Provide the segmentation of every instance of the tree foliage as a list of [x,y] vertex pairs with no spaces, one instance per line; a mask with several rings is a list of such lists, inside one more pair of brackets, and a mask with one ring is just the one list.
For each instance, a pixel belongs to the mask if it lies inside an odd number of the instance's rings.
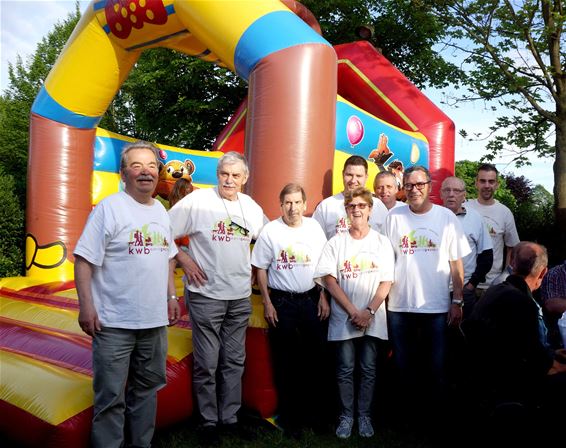
[[518,204],[522,204],[531,201],[533,195],[534,189],[532,186],[532,182],[524,177],[523,175],[519,176],[515,176],[515,175],[511,173],[509,174],[505,174],[502,176],[505,180],[506,186],[511,192],[515,198]]
[[[450,39],[446,43],[460,55],[466,75],[464,82],[468,89],[456,101],[471,101],[479,99],[490,102],[500,115],[490,128],[484,160],[492,160],[502,155],[510,155],[517,166],[528,164],[533,157],[554,156],[554,189],[557,230],[566,228],[566,72],[566,41],[563,34],[566,17],[563,0],[434,0],[432,9],[445,21]],[[555,232],[561,236],[558,244],[563,255],[566,254],[566,232]]]
[[0,168],[0,277],[17,276],[23,271],[23,264],[24,220],[24,213],[15,194],[14,178],[10,175],[6,174]]
[[145,50],[114,100],[100,125],[112,131],[144,140],[195,149],[210,148],[221,130],[246,95],[246,86],[244,82],[228,70],[186,55],[163,48]]
[[25,206],[25,198],[28,148],[29,142],[29,116],[32,105],[54,63],[81,17],[78,3],[74,11],[63,20],[54,25],[53,30],[48,33],[37,46],[35,53],[24,62],[19,56],[15,64],[9,64],[8,70],[9,82],[8,86],[0,97],[0,169],[13,177],[15,192],[22,207]]
[[[466,199],[477,198],[477,189],[475,185],[475,181],[479,165],[479,162],[464,160],[455,162],[455,175],[464,180],[466,187]],[[513,212],[515,212],[517,207],[517,201],[511,190],[507,186],[505,177],[500,176],[498,189],[495,192],[494,197],[509,208]]]
[[373,30],[373,36],[370,40],[386,57],[418,87],[444,87],[451,83],[457,83],[463,74],[458,67],[441,56],[434,46],[442,40],[446,32],[443,22],[435,15],[426,1],[396,0],[304,0],[303,2],[313,13],[320,23],[325,38],[334,45],[360,40],[355,30],[364,24]]

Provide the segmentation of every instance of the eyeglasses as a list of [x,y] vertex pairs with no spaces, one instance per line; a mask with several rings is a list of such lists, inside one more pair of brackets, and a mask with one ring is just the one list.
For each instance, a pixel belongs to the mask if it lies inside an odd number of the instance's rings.
[[403,185],[403,189],[406,191],[410,191],[413,190],[416,186],[417,190],[422,191],[427,184],[431,183],[431,181],[426,181],[428,182],[418,182],[413,184],[409,183],[407,183]]
[[231,220],[229,226],[231,228],[236,231],[237,231],[244,236],[248,236],[249,234],[249,230],[246,228],[235,222]]
[[370,204],[364,203],[351,203],[346,205],[345,204],[345,208],[352,211],[359,207],[360,210],[364,210]]
[[441,191],[448,194],[454,193],[457,194],[463,193],[465,190],[465,189],[447,188],[443,188]]

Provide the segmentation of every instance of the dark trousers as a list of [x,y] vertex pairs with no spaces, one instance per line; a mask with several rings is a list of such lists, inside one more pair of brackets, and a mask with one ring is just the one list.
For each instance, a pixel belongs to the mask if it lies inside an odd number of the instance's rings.
[[277,312],[278,322],[276,327],[270,327],[269,331],[279,403],[278,409],[281,425],[289,427],[322,424],[323,414],[322,408],[325,383],[324,379],[325,375],[324,368],[326,355],[326,329],[317,316],[319,292],[314,289],[307,293],[295,294],[272,289],[270,296],[273,305]]

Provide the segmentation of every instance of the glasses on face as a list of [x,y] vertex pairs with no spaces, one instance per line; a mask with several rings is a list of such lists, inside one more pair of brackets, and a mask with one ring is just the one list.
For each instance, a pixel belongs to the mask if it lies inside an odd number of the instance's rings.
[[345,205],[345,207],[348,210],[354,211],[357,208],[361,209],[359,210],[364,210],[370,204],[364,203],[352,203]]
[[452,188],[443,188],[441,191],[447,194],[452,194],[450,193],[458,194],[462,193],[466,190],[462,189]]
[[417,190],[422,191],[425,187],[428,184],[432,182],[430,181],[426,181],[428,182],[418,182],[413,184],[411,183],[406,183],[403,185],[403,189],[406,191],[412,191],[416,186]]
[[235,222],[231,220],[229,226],[231,228],[235,231],[237,231],[244,236],[248,236],[249,234],[249,230],[246,228]]

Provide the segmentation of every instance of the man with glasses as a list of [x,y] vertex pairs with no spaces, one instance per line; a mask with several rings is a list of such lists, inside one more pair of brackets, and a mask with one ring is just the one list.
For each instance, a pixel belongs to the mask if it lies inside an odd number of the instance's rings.
[[507,258],[509,258],[512,248],[520,242],[519,237],[517,232],[512,211],[493,197],[498,187],[498,170],[494,165],[485,163],[479,166],[475,183],[478,193],[477,199],[471,199],[466,202],[466,206],[477,211],[483,218],[487,225],[489,233],[492,238],[493,248],[493,264],[490,272],[486,275],[486,279],[485,283],[479,283],[478,288],[483,292],[487,289],[496,277],[502,273],[507,264],[504,255],[504,251],[507,250]]
[[249,176],[249,169],[244,157],[235,152],[228,152],[219,159],[217,170],[218,185],[214,188],[197,190],[181,199],[169,212],[175,238],[186,235],[190,238],[188,255],[180,251],[177,258],[186,275],[190,297],[188,304],[192,324],[194,367],[193,383],[198,409],[202,418],[200,432],[204,445],[218,442],[218,425],[228,432],[243,431],[237,424],[237,413],[241,404],[241,380],[244,368],[245,352],[245,336],[251,309],[251,280],[250,243],[257,237],[265,222],[262,209],[253,199],[241,192]]
[[[346,211],[344,207],[344,193],[348,191],[352,191],[359,187],[364,187],[367,181],[368,175],[368,165],[366,160],[362,156],[353,155],[346,160],[342,171],[344,188],[343,192],[327,198],[320,202],[314,211],[313,218],[317,220],[325,232],[327,239],[331,238],[336,234],[348,232],[349,224]],[[372,228],[380,233],[388,211],[381,201],[376,201],[372,210],[369,223]]]
[[452,211],[460,221],[468,240],[472,252],[463,258],[464,272],[464,286],[463,290],[464,308],[464,318],[470,315],[476,300],[475,290],[478,284],[485,281],[486,274],[490,271],[493,261],[493,255],[492,242],[485,223],[480,215],[474,209],[467,209],[462,205],[466,196],[465,182],[456,176],[446,177],[442,184],[440,194],[444,206]]
[[[384,226],[385,232],[392,244],[396,255],[395,270],[395,280],[389,294],[388,307],[388,319],[394,358],[400,374],[400,390],[406,393],[406,397],[417,397],[417,403],[405,404],[404,409],[415,409],[412,404],[432,403],[439,405],[443,402],[446,341],[447,325],[458,325],[462,317],[463,293],[463,269],[462,258],[471,252],[460,222],[452,212],[443,207],[432,204],[429,197],[431,190],[431,179],[428,170],[421,166],[413,166],[406,170],[403,178],[408,207],[400,207],[390,211]],[[451,300],[449,288],[451,279],[453,287],[453,296]],[[419,409],[427,415],[431,415],[430,409]]]

